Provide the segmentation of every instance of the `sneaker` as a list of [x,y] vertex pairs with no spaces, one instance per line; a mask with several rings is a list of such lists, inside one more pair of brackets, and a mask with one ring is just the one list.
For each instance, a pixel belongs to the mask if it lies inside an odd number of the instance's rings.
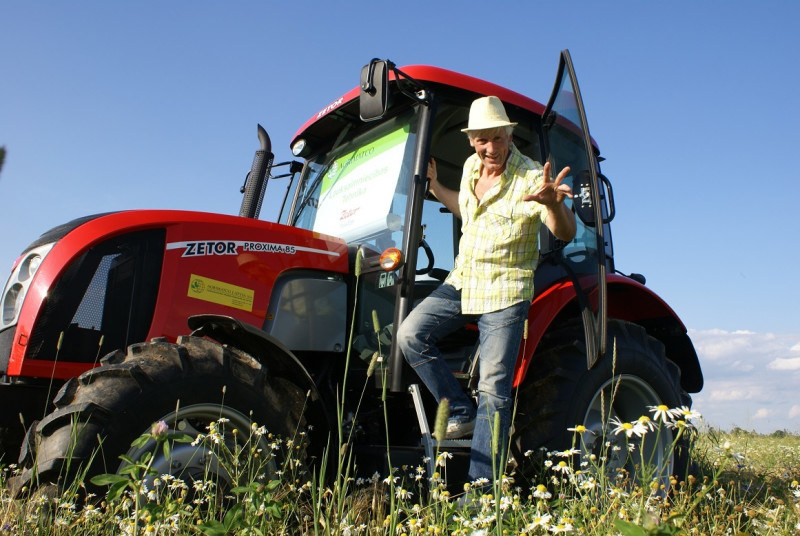
[[475,419],[465,422],[452,420],[448,422],[446,432],[446,439],[456,439],[463,438],[467,436],[471,436],[475,427]]

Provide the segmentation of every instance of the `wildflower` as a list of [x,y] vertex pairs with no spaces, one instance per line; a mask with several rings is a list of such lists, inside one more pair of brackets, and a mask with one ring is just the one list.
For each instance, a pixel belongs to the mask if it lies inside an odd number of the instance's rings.
[[408,491],[401,487],[398,487],[396,491],[396,497],[399,499],[409,499],[413,496],[412,492]]
[[691,422],[681,419],[679,419],[668,425],[672,428],[676,430],[681,434],[686,430],[689,430],[693,428],[693,426]]
[[538,484],[533,493],[534,498],[546,499],[544,500],[551,499],[552,495],[543,484]]
[[682,406],[679,411],[684,420],[688,421],[692,421],[701,419],[702,415],[698,412],[689,408],[686,406]]
[[559,523],[559,524],[551,526],[548,530],[554,534],[570,532],[574,529],[571,523]]
[[252,423],[251,428],[253,433],[256,437],[260,437],[264,436],[267,432],[265,426],[259,426],[258,427],[256,423]]
[[165,421],[161,420],[151,426],[151,436],[157,440],[161,440],[165,438],[169,428]]
[[562,460],[563,461],[557,462],[559,463],[552,467],[553,471],[568,474],[571,472],[571,468],[569,466],[566,462]]
[[531,532],[540,527],[544,527],[548,525],[553,516],[546,514],[542,515],[537,513],[532,522],[527,525],[524,529],[524,532]]
[[629,496],[629,493],[621,489],[621,488],[614,487],[610,489],[609,488],[608,493],[609,497],[613,498],[617,498],[619,497],[624,498]]
[[576,455],[581,454],[581,451],[577,449],[572,448],[564,451],[560,451],[555,453],[556,458],[557,457],[566,458]]
[[444,467],[446,464],[447,460],[452,459],[453,454],[446,451],[444,451],[439,454],[437,458],[436,465]]
[[681,414],[680,410],[675,408],[671,409],[667,406],[663,404],[656,406],[648,406],[648,409],[654,414],[652,418],[656,421],[659,421],[666,424],[670,423],[672,420]]
[[629,422],[622,422],[615,418],[611,420],[611,424],[615,425],[613,432],[616,436],[624,432],[628,439],[634,435],[640,437],[648,431],[639,421]]
[[490,483],[489,479],[484,477],[481,477],[471,482],[472,487],[477,487],[479,488],[484,487]]
[[510,509],[515,509],[515,502],[513,497],[506,495],[502,495],[500,501],[500,509],[504,511],[508,511]]
[[582,434],[588,431],[590,431],[583,425],[576,425],[575,427],[569,428],[567,430],[574,433]]
[[58,505],[60,509],[70,510],[74,511],[76,509],[76,505],[74,503],[68,502],[63,502]]
[[636,421],[649,431],[653,431],[656,429],[656,425],[647,415],[641,415]]

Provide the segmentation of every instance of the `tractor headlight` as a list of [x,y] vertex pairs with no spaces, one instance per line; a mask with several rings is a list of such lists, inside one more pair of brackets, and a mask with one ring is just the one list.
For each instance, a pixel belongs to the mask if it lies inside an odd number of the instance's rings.
[[309,151],[309,147],[305,139],[298,139],[291,148],[292,154],[297,157],[304,157],[308,155]]
[[16,324],[26,294],[36,272],[47,254],[52,249],[54,242],[30,250],[24,254],[20,262],[16,265],[9,278],[2,295],[2,313],[0,317],[0,329]]
[[7,288],[3,296],[2,319],[2,323],[0,326],[4,327],[14,323],[21,307],[21,301],[20,296],[23,292],[23,285],[16,283]]

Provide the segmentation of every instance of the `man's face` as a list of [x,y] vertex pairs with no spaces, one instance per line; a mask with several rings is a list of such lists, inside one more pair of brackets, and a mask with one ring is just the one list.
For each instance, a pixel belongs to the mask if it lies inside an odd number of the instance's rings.
[[480,131],[469,137],[470,144],[476,151],[480,159],[485,170],[492,173],[498,173],[503,171],[510,151],[510,145],[512,141],[512,134],[506,134],[502,129],[498,130]]

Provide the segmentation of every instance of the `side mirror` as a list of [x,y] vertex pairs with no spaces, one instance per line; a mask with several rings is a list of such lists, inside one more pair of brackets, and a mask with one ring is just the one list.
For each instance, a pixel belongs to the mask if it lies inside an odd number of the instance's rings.
[[385,114],[388,108],[388,73],[390,68],[388,60],[384,60],[372,59],[370,63],[362,68],[361,74],[359,98],[360,110],[360,118],[364,121],[371,121],[379,119]]

